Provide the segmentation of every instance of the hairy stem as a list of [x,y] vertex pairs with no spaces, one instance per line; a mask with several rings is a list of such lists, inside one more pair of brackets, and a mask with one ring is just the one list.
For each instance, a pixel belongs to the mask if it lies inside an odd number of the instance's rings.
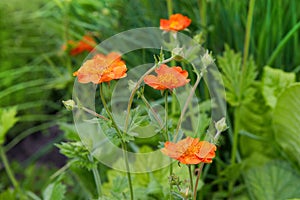
[[198,171],[196,180],[195,185],[193,197],[193,200],[196,200],[197,196],[197,193],[198,185],[202,171],[204,164],[205,163],[201,163],[199,169],[198,168],[197,173]]
[[194,190],[193,192],[194,188],[193,183],[192,172],[191,165],[190,164],[186,165],[188,166],[189,175],[190,183],[190,188],[192,192],[192,194],[194,194]]
[[132,200],[134,199],[134,195],[133,190],[131,176],[129,164],[128,159],[128,155],[127,148],[126,144],[123,139],[122,133],[118,127],[108,107],[103,94],[103,87],[101,83],[100,86],[100,97],[104,107],[108,115],[111,120],[113,125],[117,132],[118,136],[119,137],[121,141],[121,145],[125,162],[127,176],[129,185],[130,193],[130,199]]
[[178,135],[180,127],[187,109],[190,102],[191,101],[196,89],[199,84],[202,77],[202,75],[197,74],[197,79],[193,87],[192,88],[190,93],[181,112],[180,118],[179,118],[176,129],[173,141],[175,141],[176,142]]
[[145,77],[155,70],[156,67],[162,64],[164,64],[173,60],[173,57],[170,58],[159,62],[149,69],[146,73],[142,75],[136,84],[131,93],[129,99],[127,107],[127,111],[125,121],[124,132],[126,132],[128,128],[129,118],[130,114],[130,110],[133,102],[133,99],[138,89],[143,81]]

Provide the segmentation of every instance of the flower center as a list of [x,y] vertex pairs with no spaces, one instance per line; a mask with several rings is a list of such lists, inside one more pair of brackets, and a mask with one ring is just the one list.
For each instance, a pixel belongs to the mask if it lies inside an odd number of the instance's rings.
[[166,84],[172,84],[176,85],[178,82],[177,78],[173,75],[175,74],[163,74],[165,75],[158,76],[158,79],[161,83]]

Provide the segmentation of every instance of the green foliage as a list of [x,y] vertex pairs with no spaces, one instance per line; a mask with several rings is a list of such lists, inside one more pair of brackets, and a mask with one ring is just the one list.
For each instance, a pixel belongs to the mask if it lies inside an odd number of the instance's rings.
[[252,87],[253,84],[257,75],[256,67],[252,58],[243,65],[242,61],[242,57],[240,53],[236,53],[232,50],[226,44],[225,51],[222,56],[218,56],[218,60],[219,66],[222,72],[222,79],[224,83],[224,86],[226,90],[226,100],[230,105],[235,106],[239,106],[246,103],[250,101],[254,98],[254,90]]
[[267,66],[263,68],[265,69],[264,70],[262,78],[262,93],[267,105],[271,107],[272,108],[274,108],[276,104],[278,96],[289,86],[293,83],[295,82],[296,76],[294,73],[287,73],[279,69],[274,69]]
[[296,198],[300,196],[300,190],[296,186],[300,181],[300,176],[284,161],[277,161],[275,162],[273,161],[268,163],[263,166],[257,166],[253,168],[245,173],[246,177],[246,180],[249,185],[249,192],[257,199],[274,200],[272,199],[285,200],[291,198]]
[[16,107],[11,107],[13,108],[4,109],[0,108],[0,145],[2,145],[5,141],[5,136],[10,128],[12,128],[18,120],[17,116],[16,118],[17,111]]
[[88,149],[79,141],[75,142],[63,142],[60,144],[56,144],[56,145],[60,150],[61,153],[70,159],[69,163],[70,162],[74,163],[72,164],[75,165],[76,165],[80,167],[84,167],[90,170],[95,167],[96,167],[97,163],[98,162],[94,162],[91,158],[91,155]]
[[279,97],[276,105],[274,109],[273,118],[273,125],[275,133],[275,138],[277,142],[281,147],[282,149],[287,155],[291,161],[295,162],[299,167],[300,161],[299,155],[300,153],[300,134],[299,130],[300,118],[300,87],[299,83],[298,83],[291,86],[284,91]]
[[61,200],[65,199],[66,187],[66,186],[60,183],[52,183],[47,186],[47,187],[43,192],[43,199],[46,200]]

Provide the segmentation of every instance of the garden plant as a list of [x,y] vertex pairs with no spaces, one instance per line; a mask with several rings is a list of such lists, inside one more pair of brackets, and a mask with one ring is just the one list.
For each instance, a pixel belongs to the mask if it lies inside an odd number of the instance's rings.
[[180,199],[189,200],[206,199],[295,200],[300,199],[300,86],[299,81],[300,59],[299,51],[300,47],[300,3],[296,0],[285,1],[259,0],[238,1],[230,0],[151,1],[147,0],[57,0],[7,1],[0,1],[1,66],[0,71],[0,200],[33,200],[92,199],[107,200],[118,199],[143,200]]

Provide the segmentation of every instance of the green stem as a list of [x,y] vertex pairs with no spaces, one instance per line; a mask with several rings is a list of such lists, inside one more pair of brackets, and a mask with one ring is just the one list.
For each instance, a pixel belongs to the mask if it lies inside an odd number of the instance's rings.
[[193,200],[196,200],[197,196],[197,193],[198,185],[201,175],[204,164],[205,163],[201,163],[199,169],[197,170],[198,174],[197,172],[197,178],[196,179],[194,191],[193,196]]
[[128,155],[127,147],[125,143],[123,141],[122,143],[123,155],[125,159],[125,163],[127,171],[127,177],[129,184],[130,192],[131,200],[135,199],[134,198],[133,188],[132,183],[131,175],[129,166]]
[[151,112],[155,119],[158,123],[160,127],[160,128],[164,130],[164,128],[162,120],[161,120],[156,112],[152,107],[148,101],[143,94],[141,95],[140,96],[142,100],[146,106]]
[[181,112],[180,118],[179,118],[176,129],[173,141],[176,142],[177,140],[178,135],[180,127],[187,109],[190,102],[191,101],[197,87],[200,82],[200,81],[202,77],[202,75],[198,74],[197,75],[197,79],[193,87],[192,88],[190,93]]
[[286,35],[280,42],[276,48],[273,52],[269,59],[267,63],[267,65],[272,65],[272,64],[278,55],[285,45],[293,35],[300,27],[300,20]]
[[4,147],[0,146],[0,156],[4,166],[7,174],[13,186],[17,191],[21,191],[19,187],[19,185],[11,169],[10,165],[3,148]]
[[[240,124],[239,107],[236,107],[234,111],[234,123],[233,140],[231,156],[231,165],[233,165],[237,162],[236,161],[238,150],[238,137],[240,126]],[[233,189],[235,181],[234,180],[229,182],[228,194],[228,198],[230,198],[232,194]]]
[[131,176],[128,159],[128,155],[127,150],[126,143],[124,142],[122,134],[115,121],[109,109],[108,108],[107,104],[104,97],[103,92],[102,84],[100,84],[100,97],[104,107],[108,115],[111,120],[113,125],[117,132],[118,137],[121,139],[121,145],[123,152],[125,163],[127,176],[129,185],[130,193],[130,199],[132,200],[134,199],[134,195],[133,190]]
[[192,192],[193,195],[194,193],[193,189],[194,189],[193,183],[192,172],[191,165],[190,164],[186,165],[188,166],[189,174],[190,184],[190,188]]
[[239,107],[236,107],[234,111],[234,127],[233,138],[233,142],[232,146],[233,144],[231,155],[231,164],[234,164],[236,162],[236,158],[238,146],[238,139],[239,125],[240,121],[239,116]]
[[165,99],[164,97],[165,103],[164,101],[165,105],[165,140],[168,141],[170,140],[168,133],[168,90],[164,91],[165,94]]
[[253,18],[253,14],[255,2],[255,0],[250,0],[248,12],[247,19],[246,29],[244,45],[243,63],[243,70],[244,70],[248,56],[249,52],[249,48],[251,32],[252,22]]
[[[101,180],[98,169],[98,164],[96,164],[96,166],[92,168],[92,170],[95,182],[98,195],[98,199],[99,198],[102,196],[101,185],[102,187]],[[90,155],[89,158],[92,163],[94,160],[92,155]]]
[[129,99],[127,107],[127,111],[125,120],[124,131],[125,133],[127,130],[129,121],[130,111],[133,101],[133,99],[138,89],[143,81],[145,77],[146,76],[148,75],[156,69],[156,67],[162,64],[164,64],[173,60],[173,57],[170,58],[157,63],[152,67],[144,74],[142,75],[136,84],[131,93]]
[[168,16],[170,17],[173,13],[173,11],[172,0],[167,0],[167,4]]

